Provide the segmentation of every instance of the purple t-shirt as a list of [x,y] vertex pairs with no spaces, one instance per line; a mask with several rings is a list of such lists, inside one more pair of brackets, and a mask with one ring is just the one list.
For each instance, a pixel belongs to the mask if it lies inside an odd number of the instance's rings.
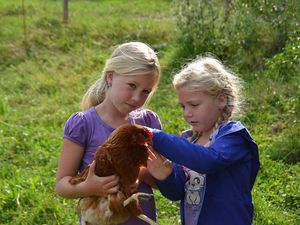
[[[93,107],[83,112],[77,112],[72,115],[68,120],[65,125],[64,130],[64,138],[84,147],[85,151],[83,156],[79,170],[80,171],[84,170],[85,167],[90,164],[93,158],[97,148],[107,139],[114,130],[114,129],[104,122],[97,113],[94,107]],[[161,129],[161,123],[159,118],[157,114],[151,111],[146,109],[142,109],[130,113],[128,119],[131,124],[138,124],[146,126],[152,128]],[[145,215],[149,217],[154,220],[156,220],[156,209],[155,205],[154,198],[149,199],[151,200],[144,200],[140,201],[142,209]],[[146,184],[141,182],[138,188],[138,192],[144,192],[153,194],[151,187]],[[128,225],[132,224],[139,225],[148,225],[144,222],[137,218],[132,218],[121,225]]]

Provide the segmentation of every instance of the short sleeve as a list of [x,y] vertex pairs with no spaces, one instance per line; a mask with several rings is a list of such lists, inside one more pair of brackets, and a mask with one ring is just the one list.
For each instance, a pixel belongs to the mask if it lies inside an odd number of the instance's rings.
[[162,129],[162,125],[159,117],[155,112],[148,110],[146,110],[146,115],[147,115],[146,117],[149,123],[150,123],[150,127],[153,128],[162,130],[160,129]]
[[141,125],[146,126],[150,128],[157,129],[161,130],[162,128],[161,122],[159,116],[154,112],[150,110],[146,109],[140,109],[142,110],[137,110],[132,112],[129,114],[132,121],[131,121],[132,123]]
[[67,121],[64,127],[64,138],[65,138],[71,141],[84,147],[86,144],[87,137],[86,120],[83,113],[79,112],[75,113],[67,120]]

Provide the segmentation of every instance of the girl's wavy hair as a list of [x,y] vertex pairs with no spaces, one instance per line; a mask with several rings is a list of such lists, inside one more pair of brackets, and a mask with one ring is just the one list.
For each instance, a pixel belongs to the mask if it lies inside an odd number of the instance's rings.
[[182,87],[184,87],[194,91],[202,91],[212,96],[217,96],[223,93],[227,98],[227,106],[223,109],[223,113],[221,117],[217,123],[219,125],[229,120],[232,116],[237,114],[242,111],[240,107],[242,100],[241,101],[242,80],[238,77],[231,71],[223,65],[220,61],[215,58],[211,56],[206,56],[198,58],[192,62],[182,69],[179,73],[175,75],[173,80],[173,84],[176,90]]
[[105,98],[106,92],[108,88],[107,76],[107,72],[112,72],[115,74],[113,75],[122,76],[143,75],[156,76],[158,81],[147,99],[146,104],[150,99],[157,87],[159,82],[160,76],[160,65],[156,54],[152,48],[146,44],[141,42],[128,42],[118,46],[107,61],[102,71],[101,77],[89,88],[83,97],[81,104],[82,109],[85,110],[101,103]]

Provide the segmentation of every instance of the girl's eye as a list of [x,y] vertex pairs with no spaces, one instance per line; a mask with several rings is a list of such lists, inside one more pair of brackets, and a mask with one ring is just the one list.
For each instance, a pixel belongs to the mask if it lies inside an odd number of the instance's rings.
[[148,95],[152,92],[148,90],[144,90],[143,93],[146,95]]
[[200,104],[191,104],[192,107],[196,107]]
[[133,89],[137,88],[136,87],[136,85],[132,83],[128,83],[129,87]]

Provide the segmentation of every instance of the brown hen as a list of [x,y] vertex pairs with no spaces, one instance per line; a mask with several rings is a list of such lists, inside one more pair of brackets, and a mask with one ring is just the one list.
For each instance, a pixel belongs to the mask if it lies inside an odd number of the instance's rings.
[[[138,178],[140,167],[147,165],[148,151],[147,145],[151,143],[152,133],[141,125],[122,125],[114,131],[108,139],[97,150],[94,157],[95,163],[95,174],[100,177],[109,176],[115,174],[120,177],[119,186],[119,191],[114,194],[110,194],[106,197],[92,196],[79,199],[78,210],[83,224],[90,225],[112,225],[122,223],[129,219],[132,214],[151,224],[156,224],[154,221],[144,215],[139,205],[138,197],[145,197],[151,195],[146,193],[137,193],[133,194],[130,187],[135,183]],[[69,182],[74,185],[84,181],[87,177],[89,169],[89,165],[84,171],[75,177],[71,178]]]

